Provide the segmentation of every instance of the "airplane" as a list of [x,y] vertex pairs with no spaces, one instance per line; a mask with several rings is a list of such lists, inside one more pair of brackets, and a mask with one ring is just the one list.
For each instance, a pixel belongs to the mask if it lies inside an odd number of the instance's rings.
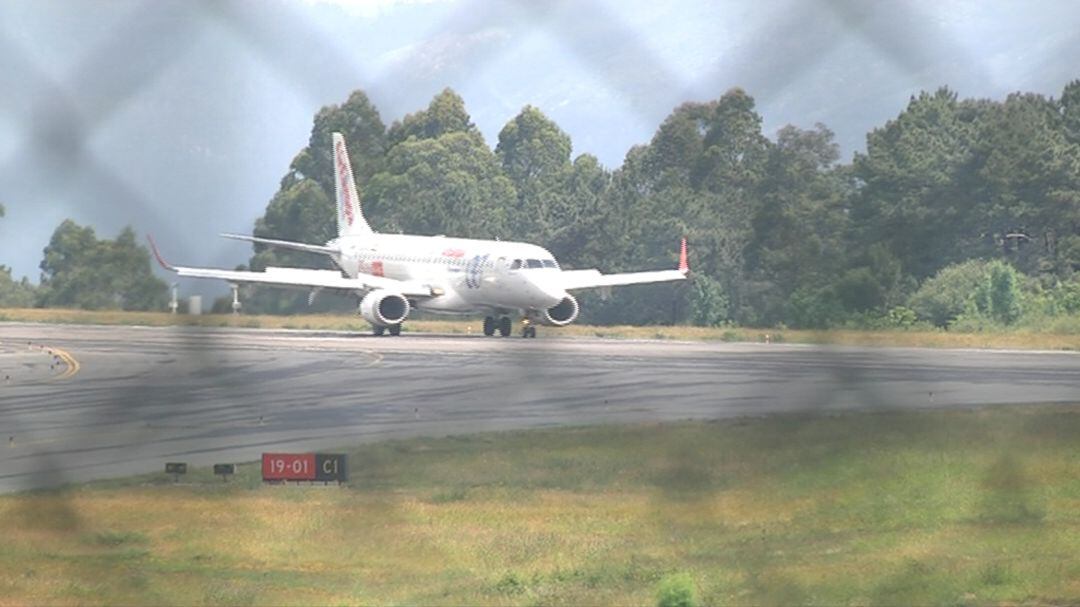
[[572,292],[625,285],[685,280],[688,274],[686,239],[682,239],[677,269],[668,270],[604,274],[595,269],[563,270],[550,252],[537,245],[521,242],[378,233],[368,225],[362,210],[343,134],[332,133],[338,237],[320,245],[225,233],[222,237],[329,256],[340,270],[323,270],[287,267],[269,267],[260,272],[174,266],[166,262],[148,235],[152,250],[161,267],[182,277],[221,279],[233,285],[234,309],[238,308],[237,284],[251,284],[310,290],[309,304],[318,292],[328,289],[355,294],[359,299],[358,313],[372,326],[374,335],[400,335],[402,324],[413,309],[444,314],[469,315],[485,314],[483,330],[485,336],[512,334],[511,314],[521,316],[523,337],[536,338],[536,324],[558,327],[569,325],[579,316],[580,307]]

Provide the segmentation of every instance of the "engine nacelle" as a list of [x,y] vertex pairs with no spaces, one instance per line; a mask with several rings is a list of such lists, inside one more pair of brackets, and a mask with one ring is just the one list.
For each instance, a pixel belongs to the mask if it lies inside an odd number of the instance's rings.
[[540,314],[540,322],[545,325],[550,326],[566,326],[573,322],[578,316],[580,310],[579,305],[575,298],[568,294],[564,299],[554,306],[546,309]]
[[403,295],[385,290],[375,290],[365,295],[359,304],[359,311],[366,321],[375,326],[387,326],[399,324],[407,317],[410,311],[410,305],[408,301]]

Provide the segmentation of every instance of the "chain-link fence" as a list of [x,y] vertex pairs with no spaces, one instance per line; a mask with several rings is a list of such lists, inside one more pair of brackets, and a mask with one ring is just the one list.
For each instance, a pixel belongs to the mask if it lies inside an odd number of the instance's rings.
[[[416,334],[384,348],[339,335],[253,335],[242,331],[121,329],[61,329],[20,325],[0,328],[0,352],[16,361],[5,374],[40,372],[31,382],[8,377],[0,403],[6,449],[0,461],[0,482],[6,491],[77,482],[85,477],[148,472],[175,458],[203,464],[262,451],[317,448],[394,437],[530,427],[896,407],[931,408],[991,402],[1066,401],[1080,383],[1067,362],[972,354],[788,348],[771,344],[737,347],[640,344],[594,345],[543,340],[491,341],[459,347]],[[93,143],[113,129],[116,116],[165,73],[211,29],[243,46],[255,64],[314,111],[329,99],[310,61],[332,61],[347,89],[365,89],[375,98],[403,103],[410,87],[437,91],[446,85],[439,72],[420,75],[375,69],[306,16],[309,5],[151,1],[126,4],[110,30],[97,33],[60,74],[36,62],[28,46],[64,42],[0,35],[0,90],[22,90],[5,104],[4,138],[15,143],[0,151],[5,174],[35,173],[35,206],[79,192],[82,216],[125,217],[161,232],[163,243],[199,247],[175,215],[185,212],[151,197]],[[994,79],[988,58],[975,57],[917,3],[870,4],[851,0],[777,2],[731,54],[704,63],[710,68],[691,75],[651,47],[643,30],[661,25],[633,22],[612,2],[465,1],[452,4],[430,36],[498,29],[508,32],[507,50],[531,36],[545,36],[578,59],[578,68],[625,100],[640,123],[656,126],[680,100],[713,98],[734,85],[748,90],[762,107],[781,106],[805,87],[802,77],[856,43],[875,52],[866,70],[884,69],[916,82],[944,56],[961,65],[971,81]],[[27,519],[78,538],[88,521],[75,504]],[[699,35],[736,29],[745,7],[730,3],[707,13],[732,21],[714,30],[704,24]],[[480,79],[498,54],[471,56],[466,71]],[[44,366],[70,369],[76,359],[80,373],[46,384]],[[697,470],[693,455],[674,449],[669,458],[677,469]],[[659,491],[653,522],[665,525],[670,505]],[[396,64],[407,67],[431,48],[415,45]],[[300,57],[284,39],[301,40],[311,53]],[[86,3],[57,9],[76,13],[100,8]],[[859,73],[839,77],[857,89]]]

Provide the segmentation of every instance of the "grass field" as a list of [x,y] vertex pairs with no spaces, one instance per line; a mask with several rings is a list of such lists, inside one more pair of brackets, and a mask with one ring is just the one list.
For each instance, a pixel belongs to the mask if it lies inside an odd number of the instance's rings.
[[1080,593],[1080,406],[1051,405],[950,411],[859,413],[515,432],[388,442],[349,450],[351,481],[348,487],[261,486],[256,465],[243,465],[234,481],[225,484],[200,469],[179,486],[160,476],[0,498],[0,605],[250,604],[389,605],[655,605],[659,587],[681,582],[692,586],[698,604],[791,605],[1078,604]]
[[[727,327],[657,326],[601,326],[575,325],[559,328],[540,328],[539,337],[600,337],[616,339],[657,339],[764,343],[769,342],[878,346],[962,348],[1001,348],[1067,350],[1080,350],[1080,334],[1072,330],[1074,323],[1045,330],[1017,329],[962,333],[945,331],[907,330],[870,331],[840,330],[821,331]],[[255,315],[212,315],[192,316],[153,312],[94,311],[50,309],[0,309],[0,321],[39,322],[45,323],[168,326],[174,325],[280,329],[331,330],[367,332],[371,328],[361,317],[347,315],[309,315],[287,316]],[[479,333],[482,329],[479,319],[466,320],[409,320],[405,325],[405,331],[459,334]]]

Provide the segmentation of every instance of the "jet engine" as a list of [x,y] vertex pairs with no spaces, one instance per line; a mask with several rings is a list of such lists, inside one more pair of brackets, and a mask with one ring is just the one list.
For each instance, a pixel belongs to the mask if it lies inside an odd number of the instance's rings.
[[567,295],[564,299],[554,306],[548,308],[541,313],[540,321],[547,326],[565,326],[570,324],[578,317],[579,311],[579,304],[573,296]]
[[407,317],[410,311],[410,306],[408,301],[403,295],[385,290],[376,290],[370,292],[363,297],[359,306],[359,312],[368,322],[375,326],[387,326],[399,324]]

